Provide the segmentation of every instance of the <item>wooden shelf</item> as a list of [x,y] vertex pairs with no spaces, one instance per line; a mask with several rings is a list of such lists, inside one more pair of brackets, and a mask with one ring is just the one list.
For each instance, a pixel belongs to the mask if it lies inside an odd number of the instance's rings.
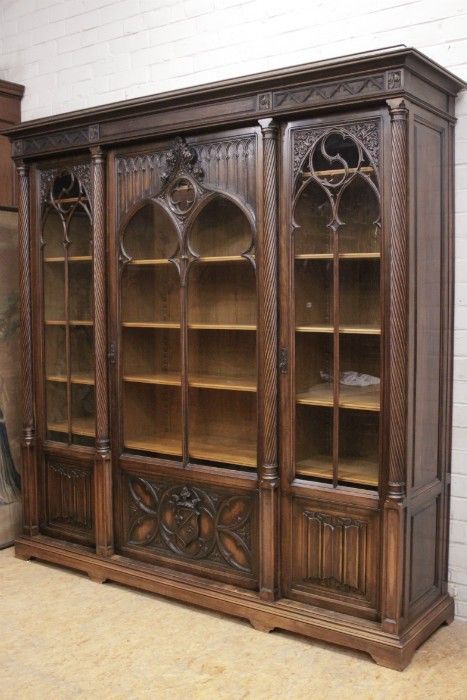
[[181,437],[167,436],[162,437],[141,437],[133,439],[126,439],[124,442],[124,447],[128,449],[169,455],[174,456],[182,456],[182,444]]
[[[74,262],[92,262],[92,256],[69,256],[67,259],[69,263]],[[65,258],[63,255],[59,257],[46,257],[43,259],[45,263],[56,263],[65,262]]]
[[[95,418],[72,418],[72,434],[82,436],[91,437],[95,437]],[[62,422],[52,422],[47,424],[47,430],[51,432],[55,432],[68,433],[68,423],[64,421]]]
[[197,374],[189,374],[189,386],[196,388],[215,389],[234,391],[256,392],[257,389],[255,377],[246,377],[224,376]]
[[[93,375],[83,372],[75,373],[77,372],[71,374],[71,383],[73,384],[94,385],[95,381]],[[67,376],[59,374],[52,374],[46,376],[46,380],[48,381],[66,383],[67,381]]]
[[159,329],[157,328],[166,329],[180,329],[180,323],[166,322],[123,322],[122,325],[123,327],[134,328],[152,328]]
[[[378,252],[369,252],[365,253],[340,253],[338,257],[341,259],[356,259],[354,260],[373,259],[378,260],[382,255]],[[311,253],[309,254],[299,254],[295,255],[295,260],[332,260],[334,256],[332,253]]]
[[[254,377],[234,377],[200,374],[191,374],[188,381],[189,386],[196,388],[252,392],[256,392],[256,381]],[[151,374],[146,373],[142,374],[137,374],[133,373],[124,375],[123,380],[128,382],[174,386],[181,386],[181,378],[180,373],[163,372]]]
[[[93,321],[89,320],[70,320],[67,325],[74,326],[93,326]],[[66,326],[67,322],[64,320],[45,320],[45,325],[58,326]]]
[[250,331],[256,331],[257,327],[256,325],[246,324],[227,324],[195,323],[189,323],[187,328],[194,330],[227,330]]
[[[195,439],[190,438],[189,451],[190,458],[253,468],[256,468],[256,445],[247,443],[239,444],[239,441],[233,442],[210,436],[199,436]],[[132,439],[125,439],[124,447],[128,449],[164,454],[181,457],[181,438],[171,435],[161,437],[143,437]]]
[[61,204],[70,203],[84,202],[88,202],[88,198],[83,196],[82,196],[77,197],[59,198],[54,198],[53,202]]
[[[361,324],[363,325],[341,325],[339,329],[339,333],[346,334],[356,334],[381,335],[381,329],[377,327]],[[296,332],[309,333],[334,333],[334,328],[330,325],[313,325],[311,326],[296,326]]]
[[181,386],[181,378],[180,373],[162,372],[151,374],[149,373],[125,374],[122,379],[127,382],[173,386]]
[[208,263],[219,263],[242,262],[248,262],[248,259],[243,256],[239,255],[229,255],[227,256],[203,256],[196,259],[199,262],[210,264]]
[[[374,385],[369,387],[347,386],[341,384],[339,388],[339,407],[357,410],[380,411],[380,400],[379,385]],[[312,387],[309,391],[297,394],[296,401],[298,404],[319,406],[333,406],[333,385],[329,383],[323,383]]]
[[166,259],[162,258],[163,259],[131,259],[128,263],[128,265],[135,266],[149,266],[168,265],[173,264],[170,259]]
[[232,441],[221,437],[203,436],[189,437],[189,454],[191,458],[195,459],[211,461],[247,467],[256,468],[257,461],[256,450],[256,444],[238,440]]
[[[338,467],[338,479],[340,483],[344,482],[357,485],[364,485],[374,487],[378,487],[378,465],[376,461],[362,460],[355,458],[345,458],[339,460]],[[315,477],[316,478],[332,480],[332,460],[330,456],[324,455],[316,455],[316,456],[297,462],[296,469],[297,476]]]
[[[339,169],[334,169],[315,171],[315,175],[319,177],[328,177],[338,175],[345,175],[345,173],[352,174],[357,172],[368,173],[374,173],[374,168],[370,166],[364,166],[359,168],[348,168],[347,171],[343,168]],[[303,178],[310,178],[312,175],[311,171],[303,171]]]

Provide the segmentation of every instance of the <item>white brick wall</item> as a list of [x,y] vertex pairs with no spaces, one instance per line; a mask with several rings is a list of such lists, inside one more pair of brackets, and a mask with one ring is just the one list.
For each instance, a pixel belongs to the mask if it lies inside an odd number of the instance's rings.
[[[403,43],[415,47],[467,80],[467,6],[465,0],[313,0],[113,0],[0,0],[0,77],[25,84],[26,92],[23,103],[23,119],[29,119],[114,101],[295,64]],[[458,616],[467,618],[467,96],[464,92],[457,103],[456,160],[456,306],[452,505],[450,563],[450,585],[456,600]]]

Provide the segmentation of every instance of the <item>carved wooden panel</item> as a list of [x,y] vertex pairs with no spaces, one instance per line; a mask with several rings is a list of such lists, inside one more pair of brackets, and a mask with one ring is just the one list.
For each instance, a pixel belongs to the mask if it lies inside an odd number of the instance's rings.
[[73,539],[73,534],[77,535],[78,540],[93,541],[94,517],[93,477],[91,468],[56,458],[49,458],[45,466],[45,476],[46,502],[45,527],[58,531],[63,531],[64,536]]
[[293,560],[292,585],[294,589],[325,597],[335,597],[353,599],[363,605],[375,604],[375,594],[377,531],[376,527],[377,517],[374,513],[361,510],[350,512],[336,508],[329,508],[322,503],[300,500],[294,502],[293,531]]
[[251,576],[255,574],[256,530],[256,497],[250,493],[236,493],[227,489],[206,487],[182,481],[176,482],[159,479],[148,479],[132,475],[124,475],[125,504],[124,509],[125,529],[124,544],[154,553],[169,555],[186,562],[199,562],[223,569]]
[[411,605],[415,604],[424,594],[428,593],[439,584],[437,566],[439,543],[437,537],[439,522],[439,498],[425,505],[410,517],[410,544],[411,566],[409,599]]
[[120,220],[138,201],[159,196],[168,178],[168,174],[176,168],[177,146],[193,153],[193,158],[190,162],[191,173],[196,180],[201,181],[206,187],[228,192],[238,197],[254,209],[256,193],[256,154],[257,150],[256,135],[254,133],[243,135],[232,135],[210,140],[192,139],[187,143],[177,138],[169,144],[164,144],[150,152],[119,154],[116,159],[117,207]]

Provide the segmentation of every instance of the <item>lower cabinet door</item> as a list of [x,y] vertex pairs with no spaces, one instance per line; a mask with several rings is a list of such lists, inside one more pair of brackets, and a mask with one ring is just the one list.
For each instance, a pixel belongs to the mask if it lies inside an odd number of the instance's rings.
[[197,477],[175,478],[154,474],[150,475],[121,471],[119,481],[120,496],[117,501],[117,547],[119,552],[136,559],[253,589],[257,587],[258,532],[257,519],[257,491],[253,489],[230,488],[204,483]]
[[92,546],[95,542],[94,525],[94,491],[93,462],[79,462],[68,458],[46,455],[43,462],[41,512],[41,530],[44,534],[73,542]]
[[282,551],[285,565],[283,569],[284,581],[288,596],[312,604],[373,619],[377,617],[378,600],[379,552],[379,512],[353,507],[329,505],[317,500],[293,498],[291,513],[291,534],[287,551]]

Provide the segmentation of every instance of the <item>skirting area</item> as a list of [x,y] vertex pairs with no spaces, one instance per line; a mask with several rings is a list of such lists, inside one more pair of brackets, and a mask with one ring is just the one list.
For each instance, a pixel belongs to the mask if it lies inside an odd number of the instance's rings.
[[260,633],[247,623],[109,583],[101,585],[91,582],[86,576],[37,562],[24,562],[14,558],[12,549],[0,551],[0,671],[2,700],[97,698],[133,698],[182,699],[214,698],[297,699],[314,697],[339,699],[422,698],[464,699],[467,685],[467,624],[457,621],[435,633],[417,653],[408,669],[401,673],[377,666],[366,654],[349,651],[282,632]]

